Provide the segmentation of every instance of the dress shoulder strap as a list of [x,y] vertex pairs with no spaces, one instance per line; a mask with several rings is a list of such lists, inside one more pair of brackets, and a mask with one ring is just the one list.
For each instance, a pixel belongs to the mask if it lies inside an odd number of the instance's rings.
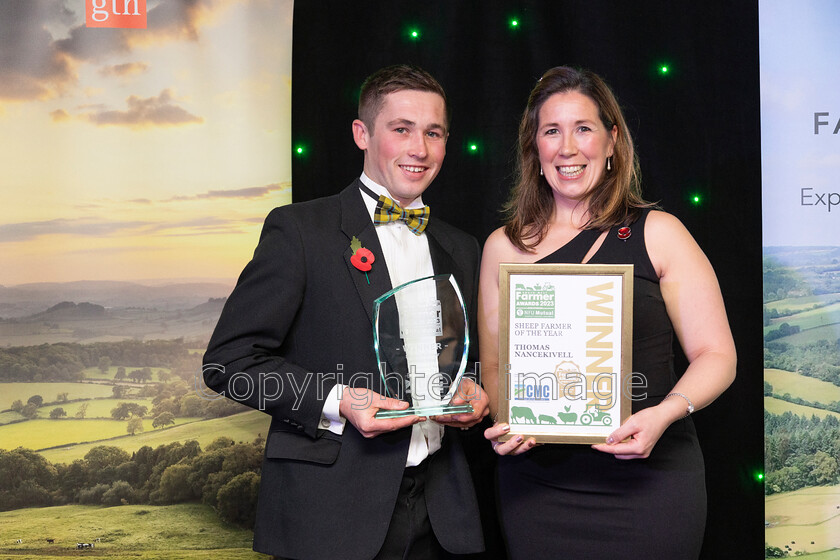
[[645,225],[650,209],[644,208],[636,221],[625,226],[614,226],[609,232],[603,244],[596,255],[598,261],[607,264],[634,264],[634,275],[658,283],[659,279],[649,257],[645,241]]
[[570,241],[552,253],[536,262],[567,263],[581,263],[602,232],[598,230],[583,230]]

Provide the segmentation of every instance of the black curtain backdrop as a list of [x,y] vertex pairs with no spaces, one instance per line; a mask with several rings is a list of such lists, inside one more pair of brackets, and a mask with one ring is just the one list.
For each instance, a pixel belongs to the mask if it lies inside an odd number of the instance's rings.
[[[446,89],[453,112],[447,157],[442,172],[423,197],[435,214],[483,240],[501,224],[499,211],[512,185],[517,126],[530,89],[545,70],[556,65],[584,66],[600,74],[613,87],[625,112],[640,158],[645,196],[684,221],[717,270],[739,354],[738,376],[733,386],[712,405],[695,416],[706,461],[709,510],[703,558],[757,558],[763,546],[763,488],[755,475],[763,471],[761,206],[758,27],[758,2],[666,2],[432,0],[420,2],[397,1],[297,0],[294,11],[292,123],[292,146],[305,145],[305,153],[293,155],[293,199],[301,201],[336,193],[362,172],[362,154],[352,141],[351,122],[356,116],[358,88],[365,77],[382,66],[398,63],[418,64],[436,76]],[[668,76],[657,72],[662,63],[671,67]],[[421,33],[416,41],[408,36],[411,27]],[[701,205],[691,203],[694,193],[701,195]],[[515,16],[520,25],[511,29],[508,21]],[[466,148],[476,142],[476,153]]]

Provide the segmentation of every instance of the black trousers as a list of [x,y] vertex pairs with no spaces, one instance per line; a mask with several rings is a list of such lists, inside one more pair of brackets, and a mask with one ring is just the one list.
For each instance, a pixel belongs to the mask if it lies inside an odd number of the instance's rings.
[[424,494],[428,460],[420,465],[406,468],[403,477],[395,507],[382,549],[373,560],[439,560],[445,557],[443,549],[435,536],[430,523]]
[[[383,546],[373,560],[446,560],[452,557],[445,552],[435,536],[430,523],[424,495],[428,461],[424,461],[421,465],[414,467],[407,467],[404,472],[397,500]],[[285,560],[277,556],[272,556],[272,560]]]

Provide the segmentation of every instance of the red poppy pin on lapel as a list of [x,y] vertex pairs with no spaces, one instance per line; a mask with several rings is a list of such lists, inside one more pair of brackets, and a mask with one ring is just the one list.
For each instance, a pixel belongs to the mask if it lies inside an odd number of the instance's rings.
[[362,247],[361,242],[354,236],[353,236],[350,244],[353,254],[350,259],[353,266],[359,270],[365,273],[366,279],[369,286],[370,282],[367,272],[371,270],[372,264],[375,260],[374,254],[368,249]]
[[624,240],[628,239],[631,235],[631,228],[626,226],[619,228],[617,232],[617,237],[622,240]]

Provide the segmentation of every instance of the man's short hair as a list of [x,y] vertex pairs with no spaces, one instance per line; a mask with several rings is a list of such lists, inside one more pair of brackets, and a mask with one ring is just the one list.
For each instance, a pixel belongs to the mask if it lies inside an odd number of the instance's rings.
[[448,102],[444,89],[434,77],[424,70],[417,67],[403,64],[390,66],[381,69],[369,76],[362,85],[359,99],[358,118],[364,122],[371,135],[373,135],[375,120],[382,108],[385,96],[398,91],[409,90],[424,91],[438,94],[443,98],[446,110],[446,127],[449,127],[450,114]]

